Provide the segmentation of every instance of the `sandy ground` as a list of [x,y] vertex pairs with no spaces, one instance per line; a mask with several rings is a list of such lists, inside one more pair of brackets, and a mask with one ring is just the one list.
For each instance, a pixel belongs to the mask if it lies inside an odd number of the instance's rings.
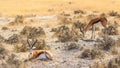
[[113,10],[116,11],[120,11],[119,9],[118,9],[120,5],[120,1],[118,0],[28,0],[30,1],[24,0],[0,0],[0,16],[9,16],[22,15],[20,14],[25,15],[47,15],[51,14],[52,15],[61,11],[69,11],[79,9],[83,10],[87,10],[98,11],[105,12],[105,13]]
[[[98,43],[100,42],[92,41],[94,42],[89,41],[87,42],[80,39],[79,40],[78,42],[74,42],[80,47],[77,49],[70,50],[65,50],[64,47],[65,45],[66,47],[67,43],[56,43],[56,38],[53,38],[53,34],[55,33],[50,32],[52,27],[57,27],[59,26],[57,16],[60,13],[64,11],[69,13],[69,12],[80,9],[85,11],[89,13],[85,15],[83,15],[84,17],[79,19],[81,20],[80,21],[88,23],[90,21],[85,17],[87,16],[93,13],[90,12],[93,12],[106,13],[110,12],[112,10],[120,12],[119,8],[120,4],[120,0],[28,0],[30,1],[24,0],[0,0],[0,35],[4,37],[6,39],[14,34],[19,34],[19,33],[23,28],[25,25],[30,26],[39,27],[39,26],[44,28],[45,32],[47,37],[45,38],[46,44],[50,45],[51,49],[50,51],[52,52],[54,56],[52,61],[39,61],[41,60],[35,61],[27,62],[24,64],[22,64],[27,66],[24,68],[89,68],[89,66],[95,62],[99,61],[101,62],[108,61],[115,56],[111,55],[108,54],[110,53],[105,53],[105,55],[103,58],[94,60],[88,59],[89,58],[85,59],[78,58],[82,51],[81,49],[82,47],[87,48],[94,48],[94,45]],[[28,52],[22,53],[16,53],[13,50],[13,46],[9,44],[3,43],[4,47],[8,50],[10,54],[14,52],[20,60],[24,60],[28,58]],[[7,25],[16,18],[13,17],[17,15],[21,15],[26,16],[24,24],[13,25],[9,26],[11,25]],[[120,26],[120,19],[115,17],[111,17],[107,16],[108,21],[109,23],[113,23],[115,20]],[[90,38],[91,32],[92,31],[89,31],[87,32],[88,38]],[[113,37],[115,39],[120,38],[120,35],[116,35],[118,36],[110,36]],[[7,27],[10,29],[6,30],[2,30],[2,27]],[[35,21],[31,23],[29,20],[35,20]],[[120,27],[118,27],[119,32],[120,34]],[[98,36],[95,37],[99,38]],[[34,16],[35,15],[37,16]],[[101,29],[101,26],[100,27]]]

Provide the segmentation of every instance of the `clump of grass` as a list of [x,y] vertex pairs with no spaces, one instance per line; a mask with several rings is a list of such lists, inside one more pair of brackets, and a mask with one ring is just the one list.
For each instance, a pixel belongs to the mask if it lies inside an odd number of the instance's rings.
[[95,49],[86,49],[82,52],[81,56],[79,56],[77,57],[83,58],[87,58],[94,59],[102,57],[102,53],[101,50]]
[[26,45],[20,44],[16,44],[18,45],[14,45],[14,51],[17,52],[24,52],[28,51],[28,46]]
[[4,37],[0,35],[0,42],[4,42],[5,40],[5,38]]
[[36,28],[36,27],[25,26],[21,32],[19,33],[22,35],[26,36],[28,38],[36,38],[45,36],[45,33],[43,28],[41,27]]
[[54,36],[55,35],[57,37],[60,42],[64,42],[73,41],[78,41],[78,38],[80,38],[79,34],[78,34],[73,30],[75,29],[70,29],[68,26],[64,25],[61,26],[57,28],[59,29],[55,32]]
[[2,27],[2,30],[8,30],[10,28],[6,27]]
[[107,14],[109,14],[109,16],[117,16],[119,14],[115,11],[111,11]]
[[70,16],[70,14],[67,14],[63,13],[57,16],[57,17],[59,21],[59,24],[67,24],[67,25],[72,23],[72,19],[67,16]]
[[108,62],[108,68],[120,68],[120,57],[117,57],[112,59]]
[[75,22],[74,22],[72,27],[75,29],[77,29],[78,28],[82,34],[84,34],[84,30],[86,25],[85,23],[82,23],[79,21]]
[[120,39],[119,39],[114,43],[116,44],[112,46],[110,50],[112,54],[119,55],[120,55],[120,50],[119,52],[120,44]]
[[50,50],[50,46],[46,44],[45,40],[41,39],[39,39],[36,44],[35,46],[36,48],[34,49],[39,50],[45,50],[43,49],[47,50]]
[[24,22],[24,16],[22,15],[18,15],[14,18],[16,19],[12,22],[10,22],[10,26],[11,25],[19,24]]
[[113,35],[118,35],[118,31],[116,26],[115,28],[115,25],[112,25],[108,27],[102,30],[102,31],[104,34]]
[[5,56],[6,54],[7,56],[7,52],[6,49],[2,46],[4,45],[0,44],[0,59],[4,58]]
[[8,64],[10,68],[20,68],[20,67],[22,63],[22,61],[21,61],[17,59],[16,60],[16,55],[12,54],[9,56],[8,55],[8,59],[6,61]]
[[101,48],[108,51],[108,50],[112,49],[110,48],[113,47],[115,44],[115,40],[112,38],[107,36],[103,36],[103,39],[100,44],[100,48]]
[[9,37],[9,38],[5,40],[5,42],[11,44],[15,44],[20,42],[19,35],[15,34],[13,34],[13,35]]
[[80,47],[75,43],[71,43],[67,45],[64,47],[67,51],[68,50],[78,49]]
[[82,10],[76,10],[75,9],[74,14],[84,14],[86,13]]

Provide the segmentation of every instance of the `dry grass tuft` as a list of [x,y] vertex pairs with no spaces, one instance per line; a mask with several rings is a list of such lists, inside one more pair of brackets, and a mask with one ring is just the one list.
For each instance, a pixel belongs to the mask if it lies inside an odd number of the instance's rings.
[[79,49],[79,46],[75,43],[71,43],[67,45],[64,47],[67,51],[68,50]]
[[21,35],[23,35],[28,38],[32,38],[45,37],[45,33],[43,28],[41,27],[36,28],[36,27],[25,26],[21,32]]
[[76,41],[81,37],[79,33],[78,35],[78,33],[73,30],[75,29],[70,29],[68,26],[64,25],[63,25],[59,27],[58,28],[54,35],[57,37],[60,42],[65,42],[72,41]]
[[17,52],[24,52],[28,51],[28,46],[26,45],[21,44],[17,44],[15,45],[14,46],[14,51]]
[[4,42],[5,40],[5,38],[4,37],[0,35],[0,42]]
[[9,57],[8,55],[8,59],[6,60],[7,64],[10,68],[21,68],[22,61],[21,61],[16,58],[17,56],[13,54],[12,53]]
[[109,50],[111,49],[111,46],[112,48],[115,44],[115,40],[112,38],[107,36],[103,36],[103,40],[101,40],[101,42],[99,46],[101,48],[108,51]]
[[79,57],[85,59],[83,58],[88,58],[92,59],[101,58],[102,57],[102,53],[101,50],[95,49],[86,49],[82,52],[81,56],[77,56]]
[[16,34],[14,34],[11,36],[6,40],[4,41],[7,43],[11,44],[15,44],[20,42],[20,36]]
[[6,27],[2,27],[1,29],[4,30],[8,30],[10,28]]
[[115,11],[111,11],[107,14],[110,16],[117,16],[119,14]]
[[24,16],[20,15],[18,15],[16,16],[14,21],[9,23],[11,25],[19,24],[24,22]]
[[120,68],[120,57],[117,57],[112,59],[108,62],[108,68]]
[[43,49],[47,50],[50,50],[50,46],[46,44],[45,40],[41,39],[39,39],[36,44],[35,46],[36,48],[34,49],[39,50],[45,50]]
[[0,44],[0,59],[3,59],[7,54],[7,52],[5,48],[4,48],[2,44]]
[[102,30],[103,33],[105,34],[105,33],[109,35],[118,35],[118,32],[117,27],[114,26],[116,25],[113,25],[109,26],[109,27]]
[[68,24],[66,25],[71,24],[72,24],[72,18],[68,17],[71,15],[69,14],[67,14],[63,13],[57,16],[57,17],[59,21],[59,24]]
[[85,11],[81,10],[76,10],[75,9],[74,14],[85,14]]
[[87,24],[83,23],[82,23],[79,21],[78,21],[73,23],[73,27],[74,29],[78,28],[83,35],[85,27]]

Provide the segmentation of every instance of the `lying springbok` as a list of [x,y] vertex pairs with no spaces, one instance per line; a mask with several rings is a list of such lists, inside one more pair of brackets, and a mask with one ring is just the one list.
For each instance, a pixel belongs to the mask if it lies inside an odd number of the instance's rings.
[[27,42],[29,46],[30,50],[29,49],[30,54],[29,55],[29,59],[33,59],[46,60],[52,60],[52,53],[48,52],[50,51],[44,50],[32,50],[36,47],[33,46],[37,43],[37,39],[34,41],[32,45],[30,45],[30,42],[28,38],[27,41]]
[[[91,39],[94,39],[95,37],[94,33],[95,35],[95,28],[96,24],[100,22],[104,28],[107,28],[108,27],[107,23],[107,19],[104,17],[97,17],[99,18],[92,19],[87,25],[82,33],[83,33],[83,37],[85,37],[86,31],[90,29],[92,26],[92,34]],[[106,34],[106,33],[105,32],[105,34]]]

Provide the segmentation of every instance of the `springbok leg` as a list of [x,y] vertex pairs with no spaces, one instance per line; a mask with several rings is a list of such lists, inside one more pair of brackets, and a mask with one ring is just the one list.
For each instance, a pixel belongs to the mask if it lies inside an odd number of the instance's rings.
[[93,25],[92,28],[92,34],[91,39],[93,40],[95,37],[95,25]]

